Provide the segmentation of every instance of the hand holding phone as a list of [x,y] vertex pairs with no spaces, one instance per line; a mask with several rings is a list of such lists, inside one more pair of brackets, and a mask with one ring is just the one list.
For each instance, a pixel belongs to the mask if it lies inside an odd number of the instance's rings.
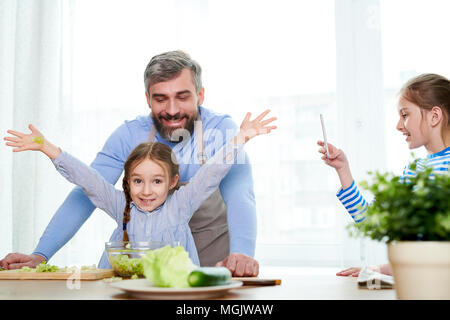
[[323,116],[324,115],[320,114],[321,125],[322,129],[324,142],[324,146],[326,150],[326,153],[328,159],[329,157],[329,152],[327,140],[327,137],[324,123]]

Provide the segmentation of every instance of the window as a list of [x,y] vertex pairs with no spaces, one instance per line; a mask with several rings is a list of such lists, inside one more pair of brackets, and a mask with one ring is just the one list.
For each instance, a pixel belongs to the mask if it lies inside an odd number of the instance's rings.
[[[138,1],[131,4],[118,1],[108,1],[108,11],[103,11],[104,1],[76,2],[75,10],[73,87],[74,115],[73,126],[78,127],[76,141],[86,141],[74,153],[85,157],[85,161],[91,161],[109,134],[126,119],[148,112],[142,78],[143,71],[150,57],[161,52],[181,48],[202,64],[206,97],[204,106],[232,116],[239,125],[245,111],[259,112],[269,106],[278,118],[279,129],[270,136],[252,141],[247,148],[253,167],[258,219],[258,234],[257,255],[264,261],[272,247],[301,246],[302,261],[320,261],[341,246],[343,213],[337,207],[335,195],[338,183],[333,172],[322,163],[318,154],[316,142],[321,136],[319,114],[324,113],[329,134],[333,136],[336,130],[336,61],[334,1],[327,0],[317,2],[281,1],[200,1],[187,5],[180,1],[159,2],[155,1]],[[96,232],[97,243],[105,242],[113,228],[105,215],[93,214],[95,221],[87,223],[74,238],[74,242],[82,243],[89,233]],[[290,255],[276,258],[270,254],[274,263],[291,259]],[[327,253],[320,257],[313,253],[321,245]],[[340,258],[338,250],[328,261],[336,262]],[[170,12],[170,15],[158,15],[157,12]],[[97,251],[101,252],[102,246],[98,245]]]
[[[258,219],[256,258],[263,264],[325,266],[336,266],[381,263],[387,260],[385,249],[371,242],[349,238],[344,226],[353,222],[335,196],[340,184],[334,170],[321,162],[316,141],[323,138],[318,114],[323,113],[330,142],[345,150],[351,164],[353,176],[357,182],[366,178],[368,170],[389,170],[400,173],[409,157],[409,151],[394,127],[397,120],[395,94],[407,79],[419,73],[434,72],[448,77],[450,49],[446,34],[450,27],[447,17],[450,7],[448,0],[392,0],[255,1],[171,0],[165,1],[73,0],[73,21],[64,53],[72,63],[63,70],[72,75],[64,84],[67,95],[63,110],[72,117],[57,142],[70,147],[69,151],[87,163],[91,162],[111,132],[124,121],[149,112],[145,97],[142,73],[151,57],[164,51],[183,49],[202,65],[205,90],[204,106],[232,116],[239,125],[246,111],[256,113],[269,107],[278,118],[278,129],[268,136],[253,140],[246,148],[252,163]],[[115,222],[101,212],[96,212],[65,247],[51,259],[54,264],[91,264],[98,261],[115,226]],[[52,199],[40,199],[40,212],[54,211],[73,186],[59,181]],[[47,221],[37,219],[34,230],[38,235],[43,232]]]
[[[411,160],[410,153],[402,135],[394,128],[398,120],[397,105],[397,93],[407,80],[422,73],[436,73],[450,78],[450,65],[447,60],[450,55],[450,45],[446,38],[446,34],[450,27],[450,22],[446,15],[450,10],[450,2],[443,0],[422,1],[418,0],[409,1],[403,0],[392,1],[380,0],[380,6],[383,64],[384,100],[386,119],[386,140],[387,150],[386,154],[389,169],[400,175],[406,163]],[[413,150],[416,156],[422,156],[426,155],[425,149]]]

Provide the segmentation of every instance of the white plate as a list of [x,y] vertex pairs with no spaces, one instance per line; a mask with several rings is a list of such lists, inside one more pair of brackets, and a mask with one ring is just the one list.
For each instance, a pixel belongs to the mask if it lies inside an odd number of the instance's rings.
[[136,279],[132,280],[124,280],[112,283],[110,285],[127,293],[136,298],[153,299],[202,299],[219,297],[225,295],[230,290],[242,286],[243,282],[233,280],[230,284],[218,286],[186,288],[165,288],[152,286],[147,279]]

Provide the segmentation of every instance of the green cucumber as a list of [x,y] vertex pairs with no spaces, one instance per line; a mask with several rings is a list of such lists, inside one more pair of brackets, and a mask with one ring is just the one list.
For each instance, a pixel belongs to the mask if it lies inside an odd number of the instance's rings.
[[191,287],[199,287],[208,286],[225,285],[231,283],[231,272],[227,268],[223,267],[201,267],[194,270],[189,274],[188,278],[188,282]]

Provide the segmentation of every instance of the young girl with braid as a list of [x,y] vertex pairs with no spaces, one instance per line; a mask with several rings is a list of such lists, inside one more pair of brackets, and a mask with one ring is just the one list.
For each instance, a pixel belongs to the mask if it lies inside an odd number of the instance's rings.
[[[408,164],[404,169],[402,178],[405,183],[409,183],[409,179],[415,176],[417,171],[421,171],[426,167],[433,167],[432,175],[449,174],[450,158],[450,81],[445,77],[435,74],[423,74],[409,80],[400,91],[398,105],[399,118],[396,129],[404,135],[410,149],[425,147],[428,154],[426,158],[418,159],[416,172]],[[357,224],[365,220],[365,213],[369,205],[360,192],[352,176],[348,161],[343,151],[328,143],[330,157],[327,157],[323,141],[317,141],[320,147],[319,151],[322,155],[322,160],[328,165],[335,168],[342,186],[336,196]],[[336,274],[339,276],[358,276],[361,268],[348,268]],[[391,274],[390,264],[370,268],[384,274]]]
[[[251,113],[247,114],[240,127],[239,133],[201,167],[187,185],[178,186],[178,168],[175,155],[169,147],[160,143],[143,143],[137,146],[129,156],[124,166],[123,191],[116,189],[93,169],[49,142],[33,125],[29,125],[31,135],[8,129],[8,133],[16,137],[5,137],[8,146],[15,147],[14,152],[29,150],[41,151],[50,158],[59,172],[69,181],[81,187],[92,202],[112,217],[118,224],[109,241],[152,241],[171,242],[178,241],[185,248],[193,262],[199,266],[199,261],[194,241],[188,224],[192,215],[197,209],[216,189],[235,161],[238,154],[248,140],[258,135],[268,133],[277,126],[267,126],[277,118],[264,119],[270,110],[267,110],[250,122]],[[110,265],[99,265],[100,268],[108,268]]]

